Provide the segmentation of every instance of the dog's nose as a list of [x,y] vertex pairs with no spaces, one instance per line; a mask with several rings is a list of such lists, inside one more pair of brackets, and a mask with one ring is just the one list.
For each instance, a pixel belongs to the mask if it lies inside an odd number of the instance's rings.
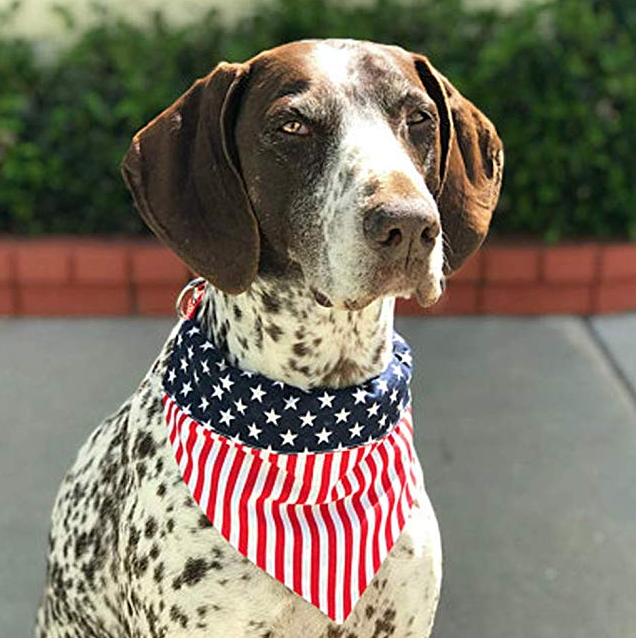
[[379,250],[389,250],[397,255],[408,250],[431,249],[441,230],[438,213],[426,202],[412,201],[401,201],[374,207],[365,213],[363,223],[364,235],[371,246]]

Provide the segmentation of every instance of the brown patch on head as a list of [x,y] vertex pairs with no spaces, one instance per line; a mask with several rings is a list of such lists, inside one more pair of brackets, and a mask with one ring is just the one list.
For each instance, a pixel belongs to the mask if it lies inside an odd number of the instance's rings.
[[417,71],[423,85],[436,102],[439,115],[441,148],[439,165],[441,190],[437,195],[439,209],[448,248],[446,259],[448,272],[458,269],[471,253],[479,247],[487,234],[491,218],[499,197],[503,168],[503,146],[494,126],[486,116],[457,90],[448,79],[438,72],[424,56],[413,54],[413,66]]
[[235,120],[249,75],[249,65],[220,63],[208,76],[199,80],[172,105],[136,134],[122,165],[123,177],[143,218],[157,236],[182,258],[193,271],[205,277],[219,288],[233,294],[244,291],[252,282],[257,272],[260,248],[258,226],[239,170],[233,132]]
[[419,198],[420,192],[415,186],[410,178],[402,172],[394,171],[379,179],[380,186],[378,195],[383,198],[387,196],[406,199],[413,198]]
[[[372,161],[355,172],[334,162],[350,113],[370,113],[369,121],[384,117],[439,206],[451,271],[459,266],[484,238],[501,183],[501,145],[490,122],[423,58],[396,47],[361,41],[336,39],[293,42],[261,53],[243,64],[221,64],[137,135],[123,165],[124,176],[142,215],[154,231],[197,272],[231,295],[247,290],[257,274],[287,277],[302,270],[306,282],[337,307],[358,308],[377,296],[405,293],[397,276],[386,270],[386,287],[379,280],[376,257],[354,231],[355,220],[351,219],[337,254],[360,253],[361,257],[329,272],[324,241],[328,206],[333,216],[358,215],[363,202],[379,202],[384,196],[411,201],[419,194],[407,176],[396,172],[374,180]],[[306,126],[308,135],[284,135],[285,125],[298,121]],[[426,113],[428,125],[412,128],[407,116],[418,110]],[[261,301],[269,313],[278,314],[281,300],[268,298]],[[424,258],[408,274],[416,290],[422,288],[415,279],[423,270]],[[324,189],[316,188],[332,168],[335,176]],[[256,347],[261,347],[263,326],[257,328]],[[241,321],[240,311],[235,310],[234,320]],[[386,171],[399,167],[391,162]]]

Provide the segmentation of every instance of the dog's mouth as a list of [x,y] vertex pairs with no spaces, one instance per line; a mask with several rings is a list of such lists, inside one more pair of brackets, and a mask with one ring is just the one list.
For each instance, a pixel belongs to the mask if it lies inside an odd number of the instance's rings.
[[445,280],[443,276],[439,277],[428,276],[424,280],[417,282],[410,281],[405,277],[397,278],[383,282],[373,281],[374,289],[368,293],[359,296],[340,299],[333,298],[316,288],[311,286],[311,291],[317,304],[325,308],[336,308],[352,311],[358,311],[362,310],[378,299],[388,297],[407,298],[415,298],[421,307],[426,308],[435,304],[443,294],[445,287]]

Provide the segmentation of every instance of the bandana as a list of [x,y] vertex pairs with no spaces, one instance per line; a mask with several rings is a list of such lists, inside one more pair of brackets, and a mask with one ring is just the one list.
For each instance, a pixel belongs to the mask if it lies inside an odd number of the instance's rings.
[[170,442],[181,474],[192,496],[213,526],[245,557],[339,623],[344,622],[400,534],[423,480],[413,445],[409,382],[411,375],[411,354],[404,340],[394,334],[392,361],[382,374],[356,387],[307,391],[231,366],[196,324],[196,301],[178,330],[163,382],[163,401]]

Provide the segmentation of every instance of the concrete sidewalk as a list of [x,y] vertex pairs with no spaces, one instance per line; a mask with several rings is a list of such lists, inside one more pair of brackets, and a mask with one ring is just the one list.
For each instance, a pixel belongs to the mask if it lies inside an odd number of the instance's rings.
[[[636,638],[636,368],[636,315],[589,320],[574,318],[508,319],[401,319],[397,325],[414,350],[416,369],[414,388],[417,438],[429,491],[440,521],[445,552],[444,590],[435,631],[435,638]],[[168,333],[172,321],[125,319],[118,320],[8,321],[0,322],[0,623],[1,638],[29,637],[43,578],[45,543],[51,506],[62,474],[91,430],[133,391]]]

